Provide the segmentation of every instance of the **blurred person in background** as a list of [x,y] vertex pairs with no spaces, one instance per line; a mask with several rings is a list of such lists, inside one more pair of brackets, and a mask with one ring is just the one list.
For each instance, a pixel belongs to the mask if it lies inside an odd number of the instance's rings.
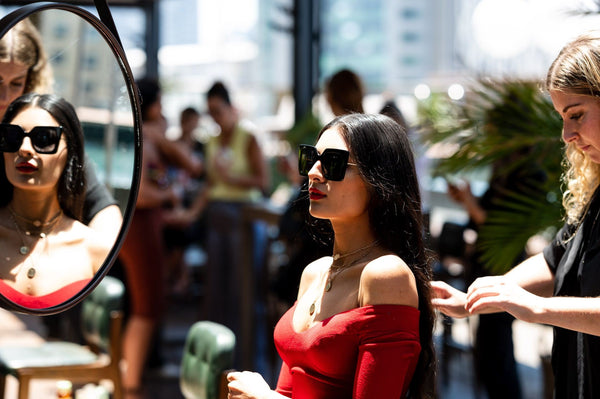
[[130,308],[123,339],[123,384],[127,398],[143,398],[142,379],[146,362],[156,330],[166,306],[167,269],[163,241],[164,212],[176,206],[181,200],[168,179],[167,169],[168,165],[176,165],[187,170],[192,174],[199,174],[203,170],[201,161],[181,151],[180,147],[166,137],[167,123],[162,114],[161,91],[158,81],[151,79],[141,79],[136,82],[141,98],[141,108],[143,143],[143,158],[139,190],[135,211],[130,226],[119,255],[120,260],[125,270],[127,291],[129,296]]
[[[515,317],[507,313],[479,314],[474,347],[475,374],[485,389],[490,399],[512,398],[517,399],[523,396],[514,351],[513,334],[512,325]],[[486,222],[489,213],[503,209],[501,201],[509,199],[511,195],[517,194],[525,196],[540,183],[546,181],[546,176],[537,164],[520,165],[518,169],[510,166],[526,153],[515,152],[509,158],[497,160],[493,166],[488,188],[480,198],[475,197],[468,182],[453,184],[448,182],[448,196],[467,211],[469,218],[468,227],[477,233]],[[481,243],[477,238],[474,250],[466,255],[467,271],[465,278],[467,286],[477,278],[492,275],[480,260],[481,252]],[[523,242],[523,251],[513,266],[524,260],[527,256],[525,250],[526,242]]]
[[350,113],[364,113],[363,104],[362,104],[365,93],[364,86],[361,79],[356,73],[349,69],[341,69],[335,73],[326,81],[324,90],[327,101],[334,115],[338,116]]
[[[184,256],[187,248],[194,243],[204,246],[205,229],[204,224],[204,209],[206,204],[205,197],[202,193],[205,188],[206,177],[204,171],[198,175],[191,174],[186,169],[170,164],[169,171],[170,178],[181,200],[173,209],[165,212],[164,217],[165,226],[164,237],[169,266],[169,278],[172,295],[185,295],[188,291],[191,281],[190,273],[186,264]],[[180,113],[179,123],[180,131],[180,137],[173,142],[180,147],[182,153],[200,160],[204,160],[204,143],[198,140],[195,136],[201,117],[200,113],[195,107],[186,107]]]
[[206,243],[207,261],[205,313],[207,319],[226,325],[238,336],[240,332],[240,316],[241,268],[244,263],[242,257],[242,214],[244,206],[261,201],[269,186],[269,176],[264,155],[255,135],[240,125],[238,110],[232,104],[228,90],[222,82],[215,82],[206,93],[208,112],[220,129],[219,134],[210,138],[205,147],[205,159],[207,182],[205,194],[207,203],[206,214]]

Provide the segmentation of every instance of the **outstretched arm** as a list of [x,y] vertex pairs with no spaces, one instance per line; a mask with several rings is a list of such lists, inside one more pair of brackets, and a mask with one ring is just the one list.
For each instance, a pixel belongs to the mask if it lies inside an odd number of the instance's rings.
[[[486,306],[474,306],[476,292],[478,288],[509,285],[520,288],[519,294],[523,295],[528,294],[534,296],[551,296],[554,278],[542,254],[538,254],[529,258],[502,276],[491,276],[478,279],[468,288],[469,296],[445,283],[440,281],[433,281],[431,285],[433,289],[434,297],[432,301],[433,306],[448,316],[460,318],[477,313],[491,313],[507,310],[503,308],[493,306],[491,300],[486,301]],[[485,295],[489,296],[493,294],[489,292]],[[515,287],[514,294],[518,294]]]
[[524,321],[551,325],[588,334],[600,336],[600,298],[560,297],[551,297],[553,278],[541,254],[531,258],[511,271],[502,279],[491,277],[486,277],[476,280],[468,290],[466,309],[472,313],[487,313],[491,311],[505,311]]

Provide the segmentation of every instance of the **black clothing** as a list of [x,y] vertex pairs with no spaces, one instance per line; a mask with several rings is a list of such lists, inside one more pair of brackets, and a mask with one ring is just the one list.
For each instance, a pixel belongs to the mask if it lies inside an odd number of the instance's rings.
[[91,159],[86,155],[84,164],[86,181],[86,191],[84,203],[83,220],[82,222],[87,225],[99,211],[111,205],[118,204],[105,185],[98,180]]
[[[600,196],[597,190],[580,226],[565,225],[557,234],[551,244],[544,249],[544,257],[555,278],[554,296],[589,297],[600,296],[600,205]],[[552,365],[555,378],[555,398],[567,398],[588,399],[600,397],[600,385],[597,380],[600,376],[600,337],[561,328],[554,326],[554,338],[552,352]]]

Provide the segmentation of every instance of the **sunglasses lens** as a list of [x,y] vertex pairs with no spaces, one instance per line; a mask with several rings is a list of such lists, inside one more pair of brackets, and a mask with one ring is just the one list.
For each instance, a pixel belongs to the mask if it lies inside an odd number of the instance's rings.
[[25,133],[23,129],[18,125],[6,124],[0,124],[0,151],[5,152],[18,152],[26,135],[30,138],[33,148],[36,152],[44,154],[52,154],[57,151],[62,129],[61,127],[51,126],[39,126],[32,129],[29,133]]
[[56,152],[60,138],[60,127],[35,127],[30,133],[33,146],[35,150],[39,153],[50,154]]
[[22,130],[18,126],[7,124],[0,124],[0,151],[5,152],[17,152],[19,149],[22,143],[24,135]]
[[315,147],[307,145],[300,145],[299,156],[299,173],[303,176],[308,176],[309,171],[319,159],[321,163],[321,169],[324,177],[329,180],[340,181],[344,179],[346,169],[349,156],[348,152],[344,150],[334,149],[326,149],[320,156]]
[[321,163],[323,171],[324,176],[329,180],[340,181],[344,179],[348,158],[348,153],[345,151],[325,150],[321,157]]
[[318,154],[315,148],[311,146],[302,145],[300,146],[298,162],[299,174],[303,176],[308,176],[308,173],[312,167],[316,162],[318,158]]

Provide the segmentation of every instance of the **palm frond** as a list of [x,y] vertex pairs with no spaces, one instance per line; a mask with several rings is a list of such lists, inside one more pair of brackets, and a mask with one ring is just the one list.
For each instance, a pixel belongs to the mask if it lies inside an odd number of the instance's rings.
[[563,152],[561,137],[562,122],[555,111],[549,98],[541,92],[537,84],[525,81],[502,81],[480,80],[462,102],[454,102],[446,97],[436,96],[425,102],[419,107],[421,137],[426,147],[437,145],[455,149],[451,155],[437,160],[433,169],[434,176],[458,175],[479,170],[502,162],[505,167],[493,173],[507,176],[534,163],[546,175],[546,184],[536,187],[522,183],[519,192],[505,193],[499,201],[498,208],[503,209],[490,212],[485,224],[480,231],[479,246],[482,252],[481,259],[486,267],[493,272],[506,271],[520,255],[528,238],[538,233],[554,228],[560,223],[561,207],[560,177]]

